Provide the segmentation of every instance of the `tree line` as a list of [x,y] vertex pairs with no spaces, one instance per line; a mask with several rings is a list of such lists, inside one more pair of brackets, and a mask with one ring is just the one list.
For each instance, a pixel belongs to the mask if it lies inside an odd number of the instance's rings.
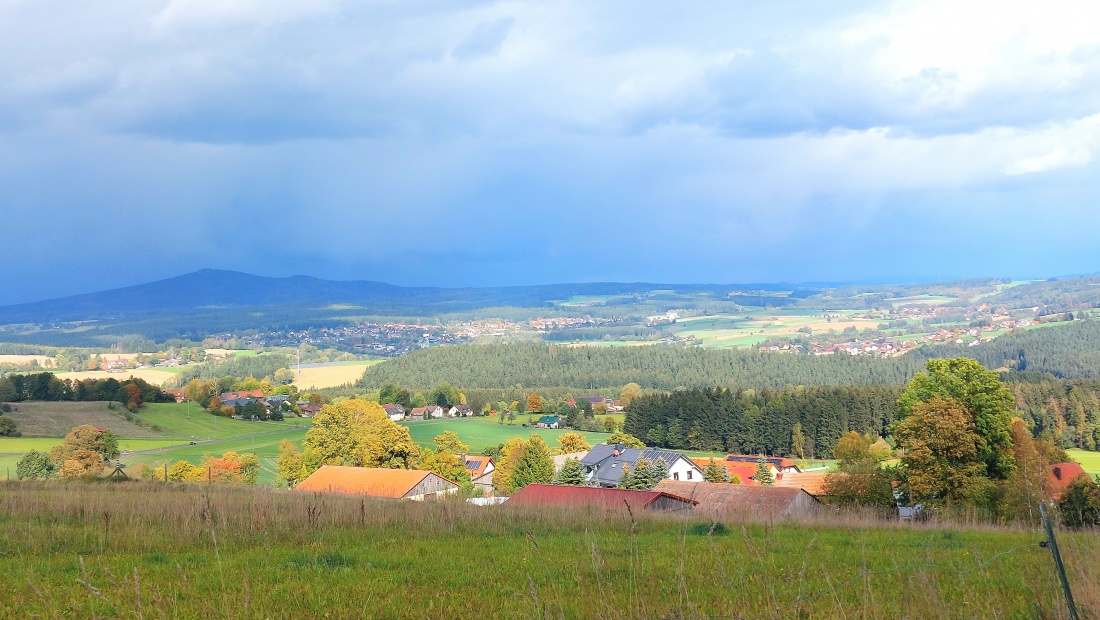
[[[903,391],[901,386],[882,385],[852,386],[821,386],[755,390],[739,390],[719,387],[637,395],[626,408],[624,431],[644,441],[647,445],[671,449],[802,456],[809,458],[831,458],[837,441],[847,431],[883,437],[897,416],[897,401]],[[802,437],[799,441],[795,433],[796,424]]]
[[164,392],[161,388],[152,385],[142,379],[133,377],[120,381],[114,378],[77,380],[57,378],[53,373],[13,374],[0,378],[0,402],[45,401],[117,401],[136,408],[145,402],[174,402],[174,397]]

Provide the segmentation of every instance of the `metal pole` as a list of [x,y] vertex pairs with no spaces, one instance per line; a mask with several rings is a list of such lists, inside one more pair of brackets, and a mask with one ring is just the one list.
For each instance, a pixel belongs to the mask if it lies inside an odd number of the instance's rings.
[[1045,504],[1039,501],[1039,507],[1043,523],[1047,536],[1047,540],[1040,543],[1042,547],[1050,548],[1054,559],[1056,569],[1058,573],[1065,596],[1071,620],[1079,620],[1078,614],[1067,577],[1049,516]]

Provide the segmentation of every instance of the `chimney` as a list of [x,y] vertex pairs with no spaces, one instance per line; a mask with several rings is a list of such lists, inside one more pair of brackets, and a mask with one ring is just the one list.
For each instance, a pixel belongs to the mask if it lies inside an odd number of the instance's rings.
[[1060,481],[1061,479],[1062,481],[1062,473],[1061,468],[1060,466],[1057,466],[1053,467],[1053,473],[1056,479]]

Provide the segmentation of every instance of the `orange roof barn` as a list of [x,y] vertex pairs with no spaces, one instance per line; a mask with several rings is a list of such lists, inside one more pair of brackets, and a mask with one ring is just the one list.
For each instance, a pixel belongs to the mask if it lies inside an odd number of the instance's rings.
[[452,493],[458,490],[458,485],[430,471],[416,470],[368,468],[325,465],[298,484],[294,489],[301,491],[326,492],[397,499],[422,499],[440,494]]

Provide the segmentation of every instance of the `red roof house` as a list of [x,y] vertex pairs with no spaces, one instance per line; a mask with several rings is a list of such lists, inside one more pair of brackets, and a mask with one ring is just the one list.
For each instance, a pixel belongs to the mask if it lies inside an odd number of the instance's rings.
[[1051,494],[1052,498],[1056,500],[1060,499],[1068,484],[1075,478],[1082,475],[1087,476],[1087,474],[1078,462],[1069,462],[1067,463],[1050,464],[1050,474]]
[[628,506],[632,510],[646,510],[676,511],[689,510],[699,502],[676,495],[660,491],[643,491],[608,488],[532,484],[523,488],[505,503],[510,506],[594,508],[614,510],[625,510]]

